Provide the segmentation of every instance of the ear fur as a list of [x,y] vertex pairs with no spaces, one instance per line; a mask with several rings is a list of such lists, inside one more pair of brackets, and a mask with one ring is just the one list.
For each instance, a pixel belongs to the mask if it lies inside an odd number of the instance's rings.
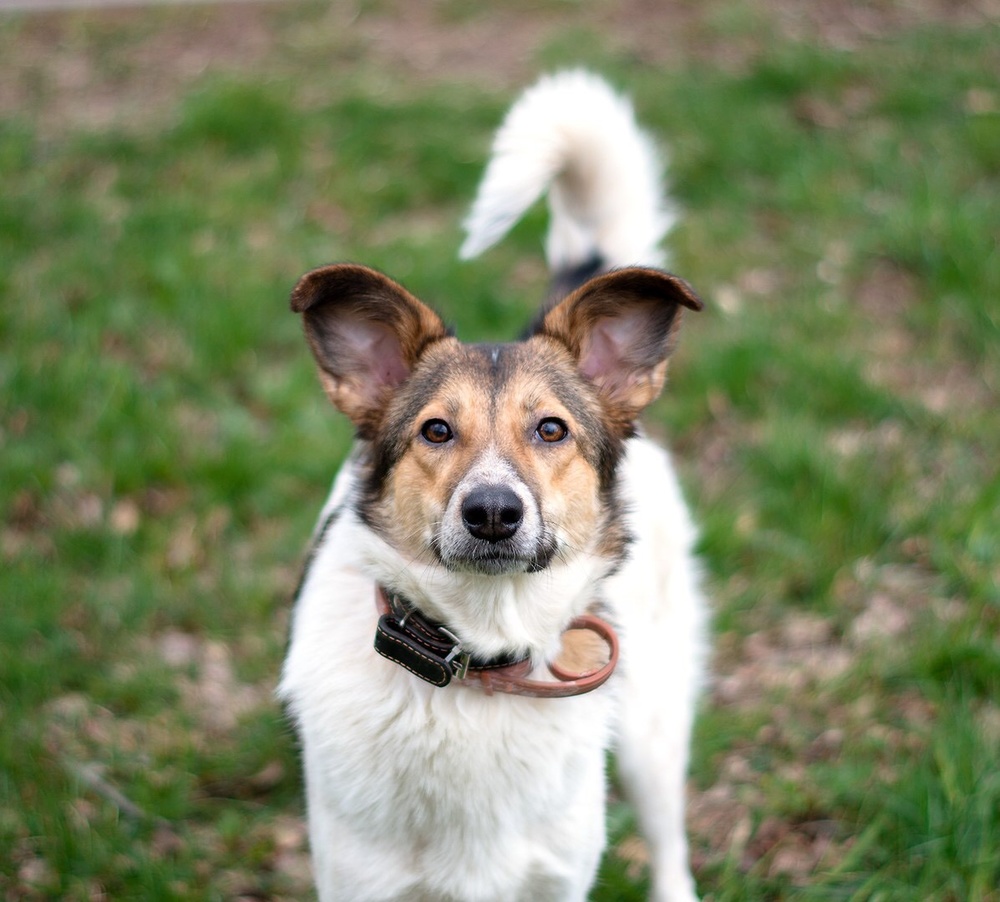
[[682,307],[700,311],[704,306],[691,287],[679,277],[651,268],[628,268],[610,272],[591,279],[548,312],[542,322],[538,333],[561,341],[575,358],[581,373],[595,384],[609,412],[624,425],[630,425],[640,411],[658,396],[665,382],[667,363],[681,319]]
[[369,437],[392,393],[409,375],[423,351],[429,344],[448,335],[448,331],[439,317],[400,285],[382,274],[361,265],[340,264],[322,267],[306,273],[295,286],[290,299],[292,311],[302,314],[306,336],[319,368],[322,383],[332,402],[355,423],[361,437]]

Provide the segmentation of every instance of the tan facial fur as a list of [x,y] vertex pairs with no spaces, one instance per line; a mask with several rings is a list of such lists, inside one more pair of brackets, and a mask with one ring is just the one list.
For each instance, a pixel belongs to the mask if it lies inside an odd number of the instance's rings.
[[[487,485],[512,490],[524,508],[518,531],[498,551],[511,557],[499,566],[503,572],[531,569],[532,563],[558,554],[593,549],[601,515],[600,477],[592,459],[594,441],[569,402],[587,398],[569,356],[539,348],[536,340],[522,345],[465,347],[446,342],[430,351],[413,378],[436,388],[417,405],[398,404],[392,428],[406,438],[405,448],[389,474],[381,499],[373,505],[372,516],[391,545],[415,561],[439,560],[457,569],[476,568],[468,559],[478,542],[463,525],[462,505],[472,491]],[[421,436],[421,426],[430,421],[446,422],[453,437],[437,445]],[[545,442],[537,432],[540,423],[553,420],[566,426],[567,434],[559,441]],[[575,398],[565,398],[566,386],[571,386]]]

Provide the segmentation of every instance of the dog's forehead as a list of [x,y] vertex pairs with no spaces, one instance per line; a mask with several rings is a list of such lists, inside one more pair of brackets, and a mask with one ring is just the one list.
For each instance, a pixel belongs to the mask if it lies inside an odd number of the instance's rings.
[[580,378],[566,355],[561,355],[544,345],[529,341],[513,343],[454,344],[438,353],[429,353],[414,372],[412,381],[416,396],[426,401],[437,400],[454,410],[470,408],[495,415],[498,407],[505,405],[520,409],[529,408],[555,400],[568,402],[580,392]]

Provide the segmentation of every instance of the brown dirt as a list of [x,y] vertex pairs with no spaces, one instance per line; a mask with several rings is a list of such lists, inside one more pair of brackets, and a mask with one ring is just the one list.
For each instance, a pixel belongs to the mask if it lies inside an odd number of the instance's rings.
[[[569,28],[600,33],[620,54],[653,66],[670,67],[688,59],[737,70],[767,45],[758,38],[732,38],[718,23],[739,10],[730,3],[681,0],[605,0],[587,5],[585,13],[563,6],[540,8],[519,4],[491,8],[487,13],[459,15],[430,2],[384,3],[371,13],[337,2],[301,18],[292,3],[238,3],[98,9],[8,15],[0,32],[0,116],[28,109],[48,133],[76,127],[101,128],[117,123],[140,125],[168,114],[185,90],[207,73],[280,72],[304,52],[354,78],[363,72],[387,80],[439,82],[465,80],[507,90],[535,76],[539,51]],[[848,0],[819,4],[774,0],[753,12],[762,32],[847,48],[921,22],[944,20],[972,25],[1000,15],[1000,0]]]

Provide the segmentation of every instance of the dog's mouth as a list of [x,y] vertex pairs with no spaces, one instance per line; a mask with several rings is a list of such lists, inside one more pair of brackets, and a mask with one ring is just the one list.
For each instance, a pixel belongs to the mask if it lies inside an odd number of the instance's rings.
[[556,553],[555,542],[541,542],[529,552],[513,539],[496,542],[488,542],[471,539],[446,548],[436,541],[432,547],[438,559],[447,569],[457,572],[471,572],[486,575],[497,575],[540,572],[549,566]]

